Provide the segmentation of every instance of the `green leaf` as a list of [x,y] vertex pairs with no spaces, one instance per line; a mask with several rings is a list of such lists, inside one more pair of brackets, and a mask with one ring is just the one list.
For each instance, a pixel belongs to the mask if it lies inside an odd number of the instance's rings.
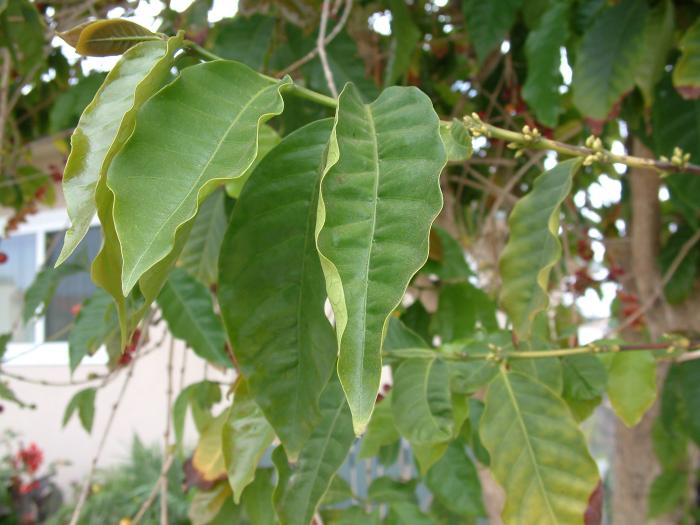
[[453,414],[449,386],[449,367],[442,359],[414,359],[406,359],[394,372],[394,386],[392,390],[392,406],[395,423],[400,433],[413,444],[430,444],[450,439],[454,428]]
[[[691,154],[691,160],[695,162],[700,158],[700,100],[689,101],[681,98],[671,83],[671,75],[665,75],[657,88],[654,104],[652,108],[652,120],[654,153],[658,156],[663,155],[670,157],[676,145]],[[674,210],[678,210],[692,227],[696,229],[700,228],[700,222],[698,218],[700,206],[700,178],[695,175],[686,173],[671,174],[664,179],[671,197],[668,203]]]
[[24,297],[24,303],[22,313],[23,322],[26,323],[35,316],[41,316],[46,308],[52,300],[58,286],[64,277],[87,271],[83,264],[71,263],[58,268],[45,268],[38,273],[32,283],[26,291]]
[[557,394],[561,394],[563,389],[563,375],[561,363],[558,358],[554,357],[550,358],[513,359],[510,363],[511,370],[520,372],[529,376],[550,388]]
[[440,132],[445,148],[448,161],[453,162],[459,162],[469,159],[473,153],[471,137],[463,122],[457,119],[453,119],[451,123],[441,121],[440,126]]
[[243,187],[252,173],[259,163],[280,141],[280,137],[274,129],[267,125],[260,127],[258,139],[258,151],[255,159],[243,175],[231,181],[226,184],[226,191],[228,195],[235,198],[239,197]]
[[321,504],[322,506],[329,505],[333,505],[347,501],[354,498],[354,495],[349,483],[344,478],[337,474],[333,478],[329,487],[322,500]]
[[429,470],[446,452],[449,444],[447,440],[439,443],[412,443],[411,446],[413,452],[421,475],[425,476]]
[[0,381],[0,399],[4,399],[14,403],[21,408],[35,408],[35,405],[28,404],[22,401],[15,395],[13,390],[9,387],[7,382]]
[[56,264],[59,265],[68,258],[86,234],[96,211],[95,194],[99,180],[104,177],[112,160],[132,131],[137,112],[141,104],[162,85],[169,74],[175,52],[179,49],[183,39],[175,37],[168,41],[146,42],[138,45],[129,50],[109,73],[90,104],[86,107],[71,138],[71,150],[64,173],[63,188],[68,213],[72,224],[66,233],[64,244]]
[[490,1],[476,0],[465,0],[462,4],[462,8],[470,42],[475,49],[479,62],[483,63],[487,56],[498,46],[502,43],[511,27],[522,4],[522,0],[494,0]]
[[159,40],[161,37],[141,26],[129,20],[123,19],[105,19],[82,24],[70,30],[58,34],[62,39],[75,48],[76,52],[84,56],[94,56],[99,57],[124,54],[129,48],[141,42],[152,40]]
[[385,521],[385,525],[401,525],[405,524],[418,525],[435,525],[435,522],[430,517],[423,513],[417,503],[411,502],[397,502],[389,505],[389,512]]
[[[700,265],[700,249],[694,247],[683,259],[664,288],[664,294],[669,303],[676,304],[682,303],[689,297],[693,289],[693,284],[698,273],[698,269]],[[676,232],[672,233],[660,251],[659,261],[662,273],[666,274],[682,247],[692,236],[694,232],[689,226],[681,226]]]
[[221,251],[218,295],[223,317],[240,366],[258,403],[280,438],[290,458],[294,460],[319,419],[318,398],[333,372],[336,346],[332,329],[324,314],[325,290],[314,237],[320,160],[331,129],[330,120],[313,123],[290,134],[261,162],[246,185],[236,206]]
[[0,334],[0,361],[1,363],[3,357],[7,350],[7,346],[10,341],[12,338],[12,333],[7,333],[3,334]]
[[100,289],[96,289],[92,296],[84,301],[77,316],[73,327],[68,336],[69,350],[69,363],[71,372],[74,372],[84,357],[88,355],[93,355],[110,336],[117,333],[119,329],[114,302],[110,295]]
[[237,387],[232,407],[222,433],[222,445],[225,464],[235,503],[239,503],[243,491],[254,479],[257,466],[265,451],[271,444],[274,438],[274,431],[251,395],[245,382],[241,382]]
[[238,15],[230,19],[224,19],[213,27],[213,53],[225,59],[240,61],[255,70],[262,70],[271,44],[275,25],[275,17],[256,15],[248,17]]
[[[203,381],[189,385],[180,392],[177,397],[173,406],[173,426],[177,451],[181,451],[183,441],[185,426],[185,419],[188,407],[192,407],[192,414],[197,414],[208,413],[212,406],[221,400],[221,389],[218,383],[210,381]],[[205,425],[196,424],[198,431],[202,432]],[[196,417],[194,423],[201,423]]]
[[[700,380],[700,361],[696,360],[692,360],[682,364],[678,368],[677,374],[678,390],[685,409],[685,415],[688,434],[694,440],[696,444],[700,444]],[[676,407],[677,411],[681,407]]]
[[[60,133],[66,130],[77,126],[82,114],[94,99],[96,94],[104,82],[107,76],[105,73],[99,73],[93,72],[88,75],[78,79],[76,84],[69,86],[67,90],[60,93],[56,98],[49,112],[49,133]],[[63,180],[66,181],[66,176],[70,176],[70,172],[66,167]]]
[[684,99],[697,99],[700,95],[700,21],[696,21],[686,32],[680,42],[679,47],[682,53],[673,70],[673,84]]
[[596,487],[599,477],[596,465],[588,453],[584,437],[565,404],[553,391],[527,375],[501,370],[499,376],[491,383],[485,399],[486,408],[481,420],[481,438],[491,457],[491,472],[506,492],[506,501],[502,516],[506,524],[536,525],[582,524],[589,497]]
[[474,398],[469,398],[469,431],[467,437],[471,445],[472,450],[477,460],[484,465],[488,466],[490,463],[490,457],[488,452],[483,445],[479,432],[481,419],[485,406],[482,400]]
[[190,234],[179,258],[178,264],[205,285],[210,286],[218,281],[218,261],[222,242],[228,222],[228,218],[225,209],[225,196],[223,191],[216,191],[202,203],[196,216]]
[[201,431],[198,442],[192,457],[192,465],[196,470],[201,478],[207,482],[215,482],[225,477],[227,473],[226,463],[224,455],[223,429],[227,425],[230,409],[225,409],[221,414],[209,420],[208,424]]
[[[242,64],[225,61],[214,61],[186,68],[175,81],[164,88],[144,104],[139,113],[134,131],[109,167],[107,181],[114,195],[114,222],[121,245],[123,258],[122,287],[125,296],[143,275],[173,250],[177,232],[196,215],[199,205],[217,185],[242,175],[256,158],[259,127],[268,119],[282,112],[283,102],[280,92],[291,80],[274,81],[260,75]],[[163,133],[163,128],[170,128],[170,133]]]
[[654,479],[649,490],[648,503],[648,514],[649,518],[653,518],[676,511],[684,506],[683,504],[689,493],[689,477],[687,472],[678,471],[663,472]]
[[389,316],[400,302],[410,280],[427,259],[430,227],[442,205],[439,176],[446,159],[439,133],[439,121],[427,96],[414,87],[393,87],[386,90],[372,104],[363,104],[356,88],[348,83],[341,93],[322,177],[316,225],[316,240],[326,281],[327,292],[335,315],[338,344],[338,373],[351,409],[356,433],[362,433],[370,418],[380,380],[382,343]]
[[416,480],[403,481],[395,480],[386,476],[381,476],[372,480],[367,490],[367,498],[376,503],[387,503],[416,502]]
[[388,351],[405,349],[424,348],[430,348],[426,341],[419,335],[408,327],[397,317],[391,316],[388,321],[386,336],[383,345],[383,350]]
[[538,121],[548,127],[555,128],[562,110],[559,88],[564,83],[560,72],[561,58],[561,47],[565,45],[569,37],[569,20],[571,5],[569,1],[561,1],[551,4],[540,20],[538,26],[528,34],[525,46],[525,54],[527,62],[527,78],[522,90],[522,97],[534,111]]
[[8,48],[13,63],[12,68],[22,75],[35,74],[44,61],[45,32],[46,28],[41,16],[33,2],[26,0],[8,0],[4,10],[0,11],[0,47]]
[[641,91],[647,108],[653,105],[655,87],[663,75],[667,60],[668,54],[674,43],[674,32],[675,20],[674,5],[671,0],[664,0],[651,9],[646,21],[643,38],[643,51],[636,72],[635,80]]
[[392,407],[392,399],[393,395],[391,391],[385,397],[383,401],[376,404],[375,408],[365,433],[362,438],[361,446],[358,455],[359,458],[364,459],[373,457],[379,454],[381,448],[394,443],[400,439],[400,435],[397,429],[393,418]]
[[561,361],[563,373],[563,383],[564,387],[563,392],[564,397],[579,400],[593,400],[603,393],[607,384],[607,372],[605,367],[597,356],[588,354],[583,354],[564,357]]
[[485,293],[468,282],[467,281],[442,285],[440,289],[438,307],[432,322],[433,332],[439,335],[444,343],[472,337],[479,330],[493,331],[498,329],[496,317],[496,306],[493,300]]
[[[231,490],[228,484],[224,483],[219,483],[211,491],[198,491],[194,496],[190,504],[188,515],[192,525],[209,525],[225,507],[231,497]],[[237,522],[229,519],[224,523],[235,523]]]
[[454,441],[449,446],[444,456],[434,465],[429,470],[425,480],[428,487],[435,497],[449,510],[462,516],[486,516],[482,500],[481,487],[476,468],[466,453],[460,441]]
[[385,86],[390,86],[403,77],[408,70],[410,65],[411,59],[422,36],[421,31],[412,20],[409,8],[404,0],[390,0],[389,5],[391,12],[391,33],[392,37],[388,52],[389,54],[386,65],[385,82]]
[[177,268],[170,273],[167,282],[158,298],[158,303],[172,334],[176,337],[183,340],[202,358],[218,366],[231,368],[232,364],[225,349],[226,337],[221,320],[215,312],[211,295],[208,289],[183,269]]
[[242,506],[246,515],[251,525],[274,525],[276,524],[274,507],[272,503],[272,498],[274,487],[272,480],[274,471],[270,468],[265,468],[256,470],[255,478],[250,485],[247,486],[242,497]]
[[561,252],[561,247],[558,237],[560,206],[571,190],[573,176],[581,164],[581,159],[572,159],[560,163],[537,178],[531,191],[516,204],[509,218],[510,237],[500,259],[500,270],[503,283],[500,296],[500,302],[512,321],[513,329],[519,338],[527,340],[530,336],[535,315],[548,306],[547,290],[550,271],[559,259]]
[[657,394],[656,383],[656,362],[652,353],[647,351],[616,352],[611,359],[608,371],[608,380],[607,393],[614,411],[628,427],[635,426],[654,402]]
[[94,420],[96,388],[86,388],[76,393],[69,402],[65,410],[62,424],[65,427],[74,413],[77,411],[81,424],[85,430],[89,433],[91,432]]
[[338,469],[343,464],[354,439],[351,413],[338,380],[334,377],[321,395],[321,420],[300,452],[296,467],[291,473],[286,483],[282,484],[283,490],[276,498],[277,511],[282,525],[308,525],[313,517],[317,506],[328,489],[332,479]]
[[636,0],[623,0],[596,16],[592,26],[586,31],[578,53],[573,72],[573,103],[585,117],[600,120],[606,119],[612,108],[624,95],[634,87],[636,74],[644,51],[644,33],[648,10],[646,3],[641,3]]

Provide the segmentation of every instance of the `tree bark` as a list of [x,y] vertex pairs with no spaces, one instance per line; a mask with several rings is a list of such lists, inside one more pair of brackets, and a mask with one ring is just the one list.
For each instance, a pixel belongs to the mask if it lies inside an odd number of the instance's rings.
[[[614,525],[638,525],[646,523],[665,525],[680,523],[680,517],[671,515],[652,520],[647,519],[647,505],[649,489],[660,468],[654,452],[651,437],[652,424],[658,413],[658,403],[655,403],[635,428],[627,428],[620,420],[616,420],[613,469],[614,481],[612,500]],[[660,177],[653,172],[633,169],[629,172],[631,195],[631,232],[626,261],[621,261],[633,278],[624,284],[638,295],[640,304],[645,304],[655,295],[662,279],[658,263],[661,227],[658,194],[660,186]],[[644,316],[648,330],[648,337],[657,341],[665,332],[679,330],[697,330],[700,326],[700,319],[694,314],[700,306],[700,294],[694,293],[689,300],[680,305],[669,305],[661,296]],[[668,369],[668,364],[660,364],[657,369],[657,387],[660,392]],[[651,153],[635,139],[632,150],[634,155],[650,157]],[[628,340],[640,339],[644,335],[637,333],[627,333],[623,335]]]

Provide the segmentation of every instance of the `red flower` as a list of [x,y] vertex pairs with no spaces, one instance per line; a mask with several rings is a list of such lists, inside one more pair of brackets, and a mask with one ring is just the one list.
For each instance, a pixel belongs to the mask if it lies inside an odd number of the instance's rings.
[[38,480],[34,480],[34,481],[25,484],[21,484],[19,490],[20,494],[25,495],[30,493],[39,489],[40,485]]
[[35,473],[39,468],[43,460],[43,453],[35,443],[31,443],[29,447],[20,450],[18,454],[18,459],[24,466],[27,471],[31,474]]

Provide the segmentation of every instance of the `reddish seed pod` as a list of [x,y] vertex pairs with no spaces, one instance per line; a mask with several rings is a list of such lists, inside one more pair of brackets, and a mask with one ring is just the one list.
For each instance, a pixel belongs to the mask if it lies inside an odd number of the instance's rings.
[[82,306],[81,303],[76,303],[71,307],[70,311],[73,316],[77,316],[78,315],[80,311]]

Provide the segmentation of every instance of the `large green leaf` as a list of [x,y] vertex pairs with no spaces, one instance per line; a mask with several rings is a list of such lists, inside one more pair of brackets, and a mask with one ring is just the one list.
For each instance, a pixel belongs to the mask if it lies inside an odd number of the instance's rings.
[[366,431],[362,438],[361,447],[358,454],[359,458],[370,458],[378,455],[381,448],[388,445],[395,443],[401,438],[394,422],[392,410],[392,400],[393,395],[390,391],[385,397],[383,401],[377,404],[371,418]]
[[648,513],[649,517],[652,518],[676,511],[688,504],[684,504],[689,492],[689,477],[687,472],[672,470],[674,471],[663,472],[654,479],[649,490]]
[[465,0],[462,5],[466,25],[470,42],[475,49],[479,62],[483,62],[492,50],[502,43],[515,20],[517,13],[521,6],[523,0],[493,0],[489,1],[477,0]]
[[275,18],[258,14],[248,17],[239,15],[229,19],[225,19],[213,27],[213,52],[223,58],[242,62],[256,70],[262,69],[271,44],[275,25]]
[[646,3],[635,0],[623,0],[597,16],[593,24],[586,32],[578,52],[573,74],[573,102],[584,115],[593,119],[605,120],[612,108],[623,96],[634,87],[636,74],[644,49],[644,32],[648,9]]
[[525,47],[525,52],[528,66],[527,73],[527,78],[522,90],[522,96],[533,109],[539,122],[549,127],[555,127],[562,111],[559,87],[564,83],[560,72],[561,58],[561,47],[564,46],[569,36],[569,18],[571,6],[570,1],[560,1],[552,4],[541,18],[537,27],[528,34]]
[[520,372],[529,376],[548,387],[557,394],[561,394],[563,389],[563,376],[561,363],[557,357],[547,358],[515,359],[509,363],[512,370]]
[[328,294],[335,315],[339,354],[338,373],[352,411],[355,431],[361,433],[369,420],[379,384],[381,369],[381,348],[389,315],[401,301],[409,281],[427,259],[430,226],[442,206],[439,176],[446,159],[439,131],[439,121],[427,96],[414,87],[393,87],[386,90],[372,104],[363,104],[356,88],[348,83],[341,93],[322,178],[316,225],[316,236]]
[[[698,272],[698,268],[700,264],[700,250],[696,245],[685,256],[664,287],[664,294],[668,302],[672,304],[679,304],[686,300],[693,292],[693,285]],[[694,230],[686,225],[681,225],[681,227],[670,235],[660,251],[659,258],[660,268],[664,275],[669,269],[682,248],[694,234]]]
[[[211,381],[203,381],[189,385],[179,393],[172,408],[173,422],[176,449],[181,452],[185,429],[185,420],[188,408],[190,406],[197,431],[202,432],[204,428],[212,419],[209,411],[214,404],[218,403],[221,399],[221,388],[218,383]],[[205,413],[208,416],[202,417]]]
[[221,245],[228,221],[225,208],[225,196],[223,191],[216,191],[201,204],[188,239],[178,260],[178,264],[203,283],[209,287],[218,281],[218,262]]
[[499,329],[496,319],[496,306],[494,302],[487,294],[468,282],[464,281],[459,283],[446,284],[440,287],[438,308],[433,318],[432,328],[435,333],[439,335],[444,343],[460,339],[466,339],[472,337],[478,329],[492,331]]
[[321,396],[321,420],[300,452],[297,464],[286,482],[278,484],[276,500],[277,511],[282,525],[309,525],[317,506],[328,489],[332,479],[339,467],[343,464],[354,439],[351,413],[338,380],[334,376]]
[[560,163],[537,178],[531,191],[516,204],[509,218],[510,238],[500,258],[500,270],[503,283],[500,296],[501,303],[511,319],[515,333],[522,339],[529,339],[535,315],[547,306],[548,300],[547,290],[550,270],[560,257],[561,248],[558,236],[560,206],[570,191],[574,174],[581,164],[581,159],[572,159]]
[[274,431],[251,395],[245,382],[241,382],[237,387],[232,407],[222,432],[222,446],[229,482],[231,486],[235,503],[239,503],[243,490],[254,480],[256,468],[262,456],[274,439]]
[[642,93],[646,107],[651,107],[654,100],[654,93],[655,87],[663,75],[667,62],[668,54],[674,43],[674,36],[675,14],[674,5],[671,0],[663,0],[654,6],[647,17],[644,33],[644,49],[641,55],[640,62],[637,68],[635,80]]
[[681,56],[675,66],[673,72],[673,84],[684,99],[697,99],[700,95],[700,20],[694,23],[686,32],[679,45],[682,52]]
[[256,158],[259,127],[268,119],[282,112],[283,102],[280,90],[290,83],[289,78],[278,82],[261,76],[243,64],[226,61],[215,61],[186,68],[175,81],[157,93],[140,109],[134,132],[110,165],[107,178],[109,187],[114,194],[114,223],[121,245],[123,259],[122,286],[124,294],[128,293],[144,274],[173,250],[177,231],[196,215],[199,204],[218,185],[243,174]]
[[183,269],[177,268],[171,272],[165,285],[158,298],[158,303],[173,335],[178,338],[183,340],[202,358],[216,365],[223,367],[231,367],[232,363],[225,350],[226,338],[221,320],[214,311],[212,298],[208,289]]
[[652,353],[647,351],[634,351],[632,352],[620,352],[613,354],[609,364],[607,393],[614,411],[623,421],[629,427],[636,425],[654,402],[657,394],[656,381],[656,362]]
[[173,63],[173,56],[182,43],[182,38],[174,37],[167,42],[163,41],[144,42],[128,50],[109,74],[91,102],[85,109],[76,128],[71,137],[71,150],[64,173],[63,188],[68,215],[73,223],[66,233],[64,244],[56,264],[60,264],[73,252],[87,232],[96,211],[95,194],[98,182],[105,175],[112,160],[133,130],[136,113],[143,102],[161,87]]
[[463,516],[486,516],[482,500],[481,487],[476,468],[465,451],[464,446],[459,440],[450,444],[444,456],[434,465],[429,470],[425,480],[428,487],[436,498],[449,510]]
[[242,498],[242,506],[247,517],[251,525],[275,525],[276,523],[274,507],[272,503],[272,497],[274,489],[273,478],[274,470],[271,468],[261,468],[256,471],[255,478],[250,485],[247,486]]
[[64,427],[69,421],[73,414],[77,411],[81,424],[86,431],[90,434],[94,421],[96,388],[87,388],[78,392],[72,397],[67,406],[64,413],[63,422]]
[[502,516],[506,525],[569,525],[582,524],[589,497],[596,487],[599,477],[596,465],[588,453],[584,437],[563,401],[548,388],[522,373],[501,371],[499,375],[491,384],[485,399],[486,407],[481,420],[481,438],[491,457],[491,472],[506,492],[506,501]]
[[427,444],[445,441],[451,437],[454,426],[448,366],[443,360],[435,358],[429,359],[414,358],[405,360],[394,372],[394,386],[392,390],[392,406],[395,423],[401,434],[414,444]]
[[69,362],[71,373],[75,370],[85,356],[94,354],[104,342],[108,339],[111,334],[116,334],[119,330],[113,298],[101,289],[97,289],[81,306],[73,327],[68,336],[69,348]]
[[607,372],[605,367],[597,356],[588,354],[584,354],[565,357],[561,360],[563,373],[563,393],[564,397],[577,400],[593,400],[603,393],[607,384]]
[[388,86],[393,84],[403,76],[409,69],[411,58],[423,34],[412,20],[409,8],[404,0],[390,0],[389,3],[391,10],[391,33],[392,37],[389,52],[389,56],[387,60],[384,84]]
[[[222,509],[226,509],[226,504],[231,500],[231,490],[227,483],[219,483],[212,489],[208,491],[199,491],[194,495],[187,513],[192,525],[210,525],[218,516]],[[223,523],[237,523],[232,518],[239,513],[232,509],[232,515]]]
[[326,120],[313,123],[290,134],[264,158],[247,183],[235,208],[221,251],[219,285],[219,304],[240,366],[258,403],[275,429],[291,459],[295,459],[319,418],[318,398],[333,370],[336,357],[336,346],[333,331],[324,313],[325,289],[314,237],[320,162],[332,124]]
[[[678,387],[678,396],[674,400],[677,405],[683,405],[685,409],[685,429],[696,444],[700,444],[700,382],[697,377],[700,377],[700,361],[696,360],[692,360],[678,366],[675,375]],[[675,405],[676,418],[680,418],[678,412],[682,411],[681,407]],[[665,410],[662,412],[670,412],[670,410]],[[682,403],[677,402],[682,399]]]

